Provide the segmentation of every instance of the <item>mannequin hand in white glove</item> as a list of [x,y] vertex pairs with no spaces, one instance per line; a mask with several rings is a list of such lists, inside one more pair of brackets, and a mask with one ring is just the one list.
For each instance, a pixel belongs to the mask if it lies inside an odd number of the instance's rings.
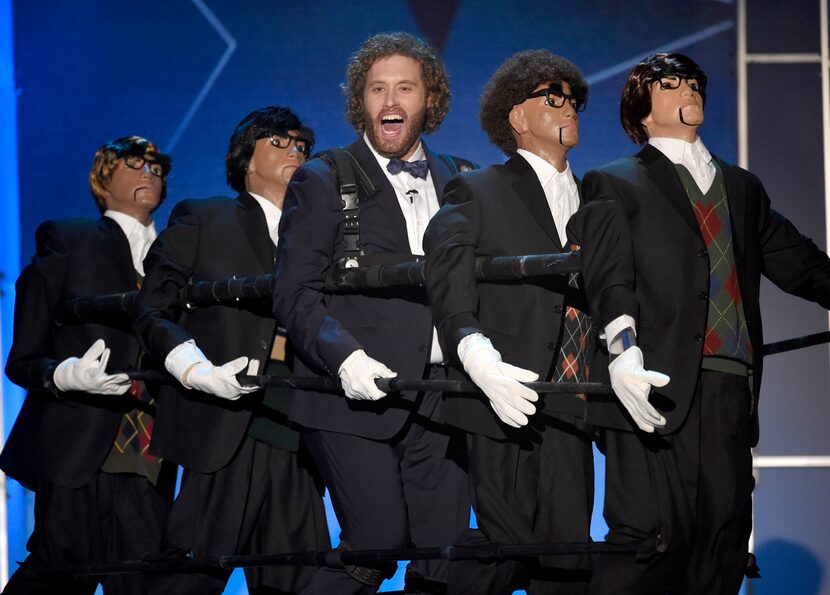
[[667,420],[647,401],[653,387],[663,387],[669,383],[670,377],[661,373],[644,369],[643,354],[639,347],[633,346],[625,350],[609,364],[610,379],[613,390],[638,427],[643,431],[651,433],[657,428],[664,428]]
[[211,394],[217,397],[229,400],[235,400],[246,394],[260,390],[260,386],[241,386],[235,376],[248,366],[248,358],[243,356],[228,362],[221,366],[216,366],[207,359],[192,365],[184,374],[181,381],[185,387],[190,388]]
[[111,353],[102,339],[97,339],[80,359],[76,357],[70,357],[60,363],[55,369],[53,376],[53,383],[60,391],[78,391],[95,394],[116,395],[124,394],[130,387],[131,381],[126,374],[119,374],[111,375],[106,373],[106,367]]
[[379,389],[375,383],[375,378],[393,378],[398,375],[382,363],[370,357],[361,349],[353,352],[344,360],[339,369],[338,373],[344,393],[348,398],[356,400],[378,400],[387,394]]
[[473,381],[487,396],[494,411],[501,421],[510,426],[518,428],[528,423],[528,416],[536,413],[536,408],[532,403],[538,400],[538,394],[520,383],[538,380],[538,374],[503,362],[500,354],[492,345],[489,339],[480,333],[475,333],[466,337],[459,343],[458,353],[465,370]]

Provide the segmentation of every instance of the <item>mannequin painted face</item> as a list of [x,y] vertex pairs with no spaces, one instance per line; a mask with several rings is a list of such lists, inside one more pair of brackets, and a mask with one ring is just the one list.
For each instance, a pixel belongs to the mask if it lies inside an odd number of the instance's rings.
[[151,214],[159,204],[161,195],[162,183],[162,167],[160,163],[154,160],[152,155],[146,153],[144,158],[130,156],[118,159],[116,166],[103,194],[107,209],[124,213],[133,217],[146,225],[151,220]]
[[[568,151],[579,143],[578,115],[575,108],[580,103],[570,96],[571,88],[567,82],[540,84],[529,97],[512,108],[509,117],[518,148],[527,150],[551,163],[560,171],[564,171],[566,164],[565,158]],[[552,92],[544,93],[537,97],[531,96],[545,89],[552,89]]]
[[421,65],[415,60],[407,56],[395,54],[376,60],[367,73],[365,87],[363,92],[364,108],[364,125],[368,138],[377,152],[387,158],[399,157],[406,160],[413,154],[417,146],[425,124],[428,96]]
[[278,207],[282,208],[284,196],[291,178],[298,168],[306,162],[305,152],[308,142],[300,138],[299,131],[293,130],[284,135],[274,135],[256,140],[254,151],[249,163],[245,180],[246,189],[271,201]]
[[651,84],[651,113],[642,120],[649,138],[660,137],[676,138],[692,142],[697,138],[697,131],[704,119],[703,99],[699,91],[698,82],[694,79],[687,79],[674,75],[667,75]]

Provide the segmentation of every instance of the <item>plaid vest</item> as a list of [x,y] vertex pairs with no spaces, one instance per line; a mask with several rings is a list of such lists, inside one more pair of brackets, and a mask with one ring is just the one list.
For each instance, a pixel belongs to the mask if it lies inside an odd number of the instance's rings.
[[674,164],[693,209],[708,252],[710,265],[707,324],[702,355],[725,357],[739,360],[752,365],[752,349],[746,324],[734,255],[730,213],[722,171],[715,162],[716,175],[711,187],[704,196],[687,169],[681,165]]

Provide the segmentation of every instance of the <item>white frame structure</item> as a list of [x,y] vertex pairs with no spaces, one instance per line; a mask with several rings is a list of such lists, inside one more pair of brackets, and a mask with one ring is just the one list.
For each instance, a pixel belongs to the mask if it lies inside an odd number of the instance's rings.
[[[746,8],[747,0],[737,0],[737,88],[738,160],[740,167],[747,169],[749,160],[748,139],[749,128],[748,117],[747,71],[749,63],[774,64],[793,64],[816,63],[821,64],[822,108],[822,140],[825,206],[825,247],[830,253],[830,45],[828,41],[828,0],[818,0],[820,8],[820,53],[747,53],[747,17]],[[794,469],[799,468],[830,468],[830,456],[755,456],[753,465],[756,472],[762,468]],[[753,532],[750,538],[749,547],[750,551],[754,551],[754,521]]]

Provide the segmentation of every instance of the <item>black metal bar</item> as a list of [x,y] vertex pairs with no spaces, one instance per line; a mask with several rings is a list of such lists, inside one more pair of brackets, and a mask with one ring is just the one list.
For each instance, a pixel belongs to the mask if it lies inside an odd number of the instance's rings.
[[763,355],[765,356],[782,353],[816,345],[830,342],[830,330],[822,332],[775,342],[764,345],[763,350]]
[[131,560],[122,562],[81,564],[30,570],[40,576],[97,576],[119,574],[193,573],[213,569],[227,569],[284,565],[298,565],[341,568],[345,565],[370,565],[382,562],[405,560],[498,560],[547,555],[630,555],[639,551],[641,544],[624,545],[610,544],[605,542],[514,545],[489,544],[478,546],[451,546],[407,549],[342,551],[336,550],[280,554],[246,555],[235,555],[201,558],[168,558],[152,560]]
[[[393,379],[377,378],[374,383],[385,392],[418,391],[427,391],[461,393],[476,393],[481,391],[472,381],[456,380]],[[243,385],[253,385],[264,387],[291,388],[319,392],[341,392],[340,387],[327,377],[308,378],[304,377],[289,377],[265,375],[247,375],[239,374],[236,379]],[[575,383],[541,382],[525,382],[524,385],[539,393],[546,394],[614,394],[609,385],[589,382]],[[132,379],[154,382],[169,382],[173,380],[169,375],[154,371],[128,371],[128,376]]]
[[[494,257],[490,258],[480,257],[476,259],[476,278],[482,282],[494,281],[517,280],[525,278],[577,272],[581,269],[579,252],[564,253]],[[330,292],[358,292],[368,289],[421,286],[424,282],[424,260],[393,264],[382,264],[353,268],[335,268],[326,283],[326,290]],[[213,281],[199,281],[182,289],[178,300],[182,307],[194,308],[220,303],[229,303],[241,300],[270,300],[273,292],[274,275],[269,274],[256,277],[244,277]],[[57,311],[57,319],[60,324],[81,322],[124,323],[134,304],[137,292],[133,291],[124,293],[71,299],[60,304]]]

